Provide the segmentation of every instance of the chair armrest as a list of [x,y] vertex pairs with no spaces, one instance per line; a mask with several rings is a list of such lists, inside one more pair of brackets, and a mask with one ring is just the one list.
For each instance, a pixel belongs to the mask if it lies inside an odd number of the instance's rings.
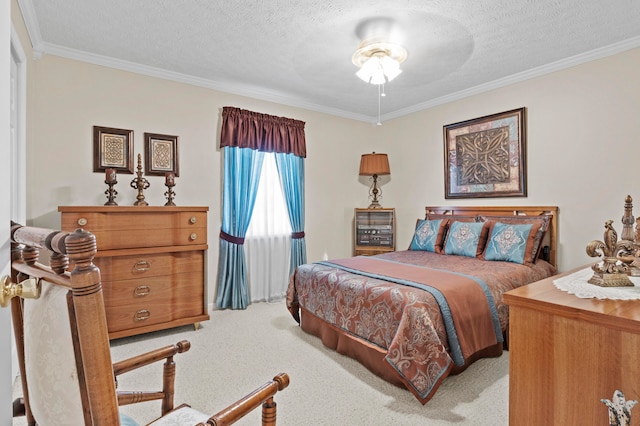
[[183,353],[189,350],[191,345],[189,341],[183,340],[174,345],[172,345],[161,348],[133,357],[114,363],[113,366],[114,375],[116,376],[159,361],[171,358],[178,353]]
[[200,423],[196,426],[221,425],[229,425],[234,423],[262,404],[262,418],[263,424],[276,425],[276,404],[273,398],[276,393],[286,388],[290,382],[288,374],[281,373],[274,377],[272,381],[266,383],[241,399],[209,418],[206,424]]
[[165,360],[162,377],[162,391],[126,391],[116,390],[117,398],[119,406],[161,399],[162,401],[161,413],[163,415],[172,410],[174,405],[173,396],[174,396],[175,364],[173,360],[174,355],[188,351],[191,345],[189,341],[183,340],[174,345],[168,346],[133,357],[113,364],[113,371],[116,378],[116,389],[117,387],[117,377],[122,374],[159,361]]

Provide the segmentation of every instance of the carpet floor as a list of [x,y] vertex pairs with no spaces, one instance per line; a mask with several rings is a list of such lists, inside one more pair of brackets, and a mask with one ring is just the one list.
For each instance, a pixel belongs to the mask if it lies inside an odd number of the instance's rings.
[[[297,425],[484,425],[499,426],[508,424],[508,351],[498,358],[479,360],[460,375],[448,377],[431,400],[424,406],[408,391],[381,380],[355,361],[323,346],[319,339],[303,332],[290,315],[283,301],[275,303],[253,303],[244,311],[225,310],[212,312],[210,320],[202,323],[199,330],[187,326],[112,341],[112,359],[116,361],[186,339],[192,343],[191,350],[175,357],[177,367],[175,405],[185,402],[205,413],[215,413],[269,380],[280,372],[288,372],[291,382],[289,387],[274,396],[278,406],[278,425]],[[128,373],[119,378],[119,390],[158,390],[161,386],[161,363]],[[160,415],[160,402],[154,401],[122,407],[122,411],[144,424]],[[256,410],[236,423],[240,425],[260,425],[260,410]],[[15,419],[14,426],[24,425],[23,419]],[[13,393],[19,394],[19,379]]]

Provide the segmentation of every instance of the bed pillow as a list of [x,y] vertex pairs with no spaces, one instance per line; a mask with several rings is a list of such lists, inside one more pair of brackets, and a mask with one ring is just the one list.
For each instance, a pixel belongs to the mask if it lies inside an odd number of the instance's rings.
[[478,220],[490,222],[489,235],[491,235],[494,224],[499,222],[505,224],[532,224],[532,231],[529,236],[530,242],[528,240],[523,263],[529,265],[535,264],[542,248],[542,243],[550,222],[550,217],[546,215],[540,216],[480,216]]
[[448,255],[457,255],[471,257],[476,257],[483,253],[488,233],[488,222],[468,222],[454,221],[451,224],[447,233],[444,250],[444,253]]
[[442,219],[438,220],[421,220],[419,219],[416,224],[416,228],[409,249],[412,250],[419,250],[440,253],[442,250],[446,221]]
[[527,251],[527,246],[530,246],[533,239],[529,236],[535,234],[532,229],[533,224],[508,224],[497,222],[492,225],[491,233],[487,242],[485,251],[483,255],[484,259],[490,261],[504,261],[523,264],[525,263],[525,258],[530,255]]
[[471,216],[457,215],[449,214],[445,214],[427,213],[425,217],[428,220],[443,220],[443,233],[439,253],[444,253],[444,247],[446,240],[447,235],[451,224],[456,221],[463,222],[479,222],[477,215]]

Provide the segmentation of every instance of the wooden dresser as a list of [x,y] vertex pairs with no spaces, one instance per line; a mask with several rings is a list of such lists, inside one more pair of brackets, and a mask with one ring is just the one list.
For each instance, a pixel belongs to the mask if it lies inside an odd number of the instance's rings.
[[207,242],[207,207],[97,206],[60,206],[62,230],[72,231],[82,227],[96,235],[98,252],[94,263],[100,268],[107,316],[108,332],[111,339],[134,335],[193,323],[197,329],[200,322],[209,319],[206,298],[206,277],[205,273]]
[[[504,299],[510,310],[509,353],[510,357],[509,392],[509,425],[609,425],[608,410],[601,399],[612,400],[615,389],[622,391],[627,400],[640,400],[640,301],[581,299],[556,288],[553,283],[554,279],[587,267],[587,266],[504,293]],[[640,425],[640,405],[631,410],[632,425]]]

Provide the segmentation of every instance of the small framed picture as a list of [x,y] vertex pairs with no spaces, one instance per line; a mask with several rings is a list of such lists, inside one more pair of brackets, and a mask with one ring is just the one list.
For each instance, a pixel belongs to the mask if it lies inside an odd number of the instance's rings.
[[175,177],[179,177],[178,148],[178,137],[174,136],[151,133],[144,133],[145,143],[145,175],[151,175],[164,176],[169,172],[173,173]]
[[115,169],[118,173],[131,174],[134,172],[133,131],[129,130],[97,126],[93,126],[94,154],[94,172],[104,172],[108,169]]

